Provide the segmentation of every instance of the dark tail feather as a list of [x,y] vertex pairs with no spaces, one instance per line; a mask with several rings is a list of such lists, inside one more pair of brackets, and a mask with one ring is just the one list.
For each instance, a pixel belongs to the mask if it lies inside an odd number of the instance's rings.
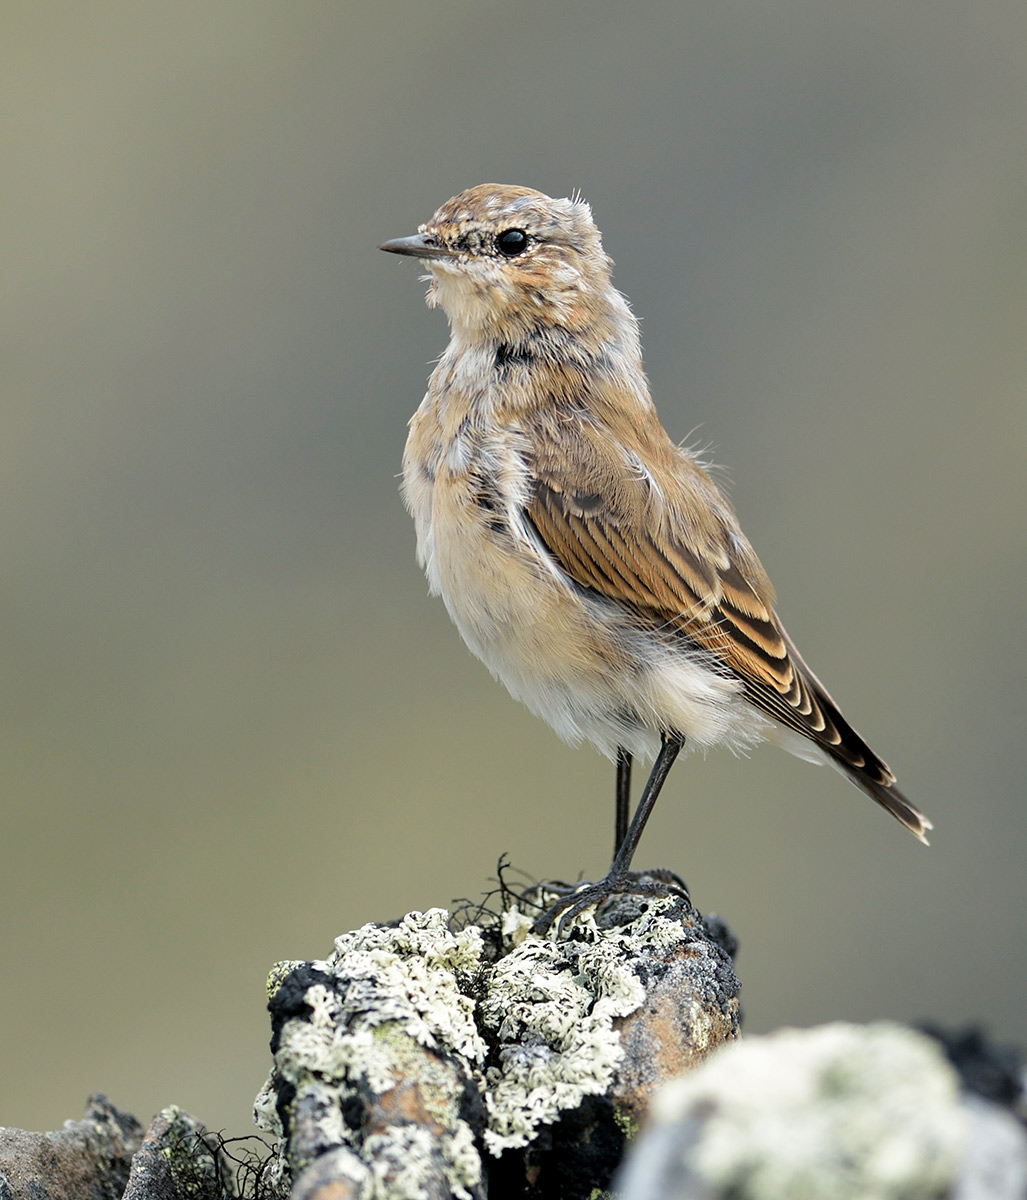
[[874,752],[863,738],[846,720],[833,700],[816,678],[808,675],[808,682],[812,687],[826,726],[815,739],[829,755],[837,767],[857,786],[890,813],[923,843],[929,845],[926,833],[933,827],[931,821],[908,801],[896,785],[895,776],[886,763]]
[[[865,768],[853,768],[843,761],[836,760],[837,764],[852,782],[889,812],[918,838],[924,845],[930,845],[926,833],[933,828],[932,822],[914,806],[909,802],[894,783],[880,782],[867,772]],[[888,768],[884,767],[885,772],[890,775]]]
[[776,697],[773,706],[764,700],[770,689],[764,688],[752,697],[764,710],[810,739],[824,751],[832,763],[864,792],[890,813],[923,843],[929,845],[926,833],[933,828],[931,821],[906,799],[896,785],[895,776],[887,765],[846,720],[837,705],[817,678],[808,668],[783,629],[781,633],[805,694],[799,693],[809,706],[802,720]]

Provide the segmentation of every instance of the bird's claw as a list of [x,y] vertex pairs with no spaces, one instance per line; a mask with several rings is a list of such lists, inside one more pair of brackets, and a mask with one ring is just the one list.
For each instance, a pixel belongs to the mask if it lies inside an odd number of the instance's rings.
[[[679,877],[667,869],[657,869],[644,872],[628,872],[621,876],[608,875],[596,883],[581,883],[570,887],[564,884],[547,886],[539,891],[564,890],[563,894],[537,918],[530,931],[537,936],[545,936],[556,921],[558,937],[563,934],[569,922],[588,909],[599,906],[615,897],[629,895],[648,897],[676,896],[690,907],[691,903],[687,887]],[[616,924],[627,922],[610,922]]]

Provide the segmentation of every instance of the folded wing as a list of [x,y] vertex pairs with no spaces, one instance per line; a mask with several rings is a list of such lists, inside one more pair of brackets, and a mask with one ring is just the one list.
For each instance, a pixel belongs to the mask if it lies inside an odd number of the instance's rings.
[[565,424],[558,440],[532,439],[534,445],[548,446],[529,464],[534,480],[525,515],[550,557],[574,583],[632,611],[644,624],[685,638],[707,651],[717,666],[741,681],[747,699],[763,712],[817,744],[857,784],[922,840],[931,823],[898,792],[892,772],[849,724],[794,647],[774,613],[772,586],[718,489],[692,458],[669,443],[645,455],[584,425],[571,432]]

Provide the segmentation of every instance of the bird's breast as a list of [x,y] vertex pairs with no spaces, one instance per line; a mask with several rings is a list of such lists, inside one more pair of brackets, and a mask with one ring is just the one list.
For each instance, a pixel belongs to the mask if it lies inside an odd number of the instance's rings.
[[525,518],[532,480],[522,430],[485,419],[480,411],[430,392],[413,418],[404,460],[404,496],[416,523],[419,557],[433,592],[441,595],[466,644],[511,691],[571,743],[586,738],[610,755],[623,745],[637,754],[651,754],[660,729],[677,728],[702,746],[725,740],[744,745],[744,735],[724,737],[738,688],[687,654],[670,648],[637,625],[630,611],[586,594],[569,579],[547,553]]
[[526,525],[524,514],[532,483],[521,429],[487,420],[483,414],[429,394],[411,423],[404,465],[404,494],[417,529],[418,555],[433,592],[441,595],[466,644],[516,696],[553,723],[548,710],[555,706],[566,711],[569,691],[595,688],[582,677],[605,672],[622,657],[610,636],[587,614],[571,582],[549,561]]
[[404,495],[414,519],[418,540],[418,555],[434,592],[440,593],[465,636],[474,633],[494,640],[502,635],[503,626],[518,621],[537,604],[543,583],[537,554],[523,535],[520,516],[531,484],[516,430],[489,423],[466,402],[428,396],[412,421],[404,462]]

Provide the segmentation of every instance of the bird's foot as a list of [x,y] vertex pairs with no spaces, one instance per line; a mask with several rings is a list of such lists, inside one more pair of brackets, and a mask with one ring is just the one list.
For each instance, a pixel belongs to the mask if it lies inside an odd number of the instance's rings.
[[643,872],[610,873],[598,882],[582,882],[575,885],[548,884],[538,888],[537,893],[564,893],[532,924],[531,933],[543,937],[556,921],[558,933],[562,933],[571,920],[590,908],[596,908],[596,925],[613,926],[626,924],[640,916],[645,908],[644,898],[672,896],[682,900],[687,907],[691,906],[688,890],[684,882],[670,870],[660,868]]

